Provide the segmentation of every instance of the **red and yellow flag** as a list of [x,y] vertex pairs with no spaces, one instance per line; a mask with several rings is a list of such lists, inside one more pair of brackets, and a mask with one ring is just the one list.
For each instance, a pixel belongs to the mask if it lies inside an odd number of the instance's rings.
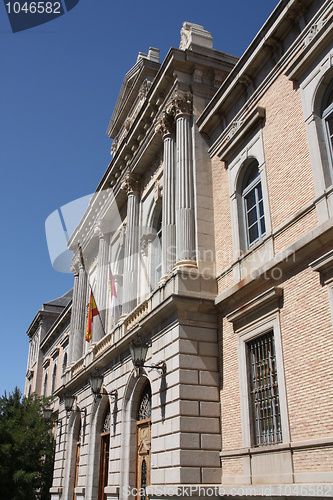
[[91,291],[90,296],[87,324],[86,331],[86,342],[90,342],[92,335],[92,327],[93,317],[99,314],[98,308],[97,308],[94,297],[92,292]]

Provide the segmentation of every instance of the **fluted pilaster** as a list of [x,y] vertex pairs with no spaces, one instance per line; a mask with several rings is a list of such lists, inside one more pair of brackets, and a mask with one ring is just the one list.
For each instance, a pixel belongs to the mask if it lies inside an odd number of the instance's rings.
[[78,287],[79,283],[79,273],[78,268],[74,263],[71,267],[71,270],[74,274],[73,299],[72,300],[71,320],[70,329],[69,346],[68,355],[69,359],[68,360],[68,364],[74,361],[74,332],[76,328],[77,320]]
[[167,276],[172,270],[176,261],[176,231],[175,208],[175,136],[174,134],[175,126],[173,118],[169,115],[164,113],[157,125],[155,130],[162,135],[164,145],[163,168],[163,187],[162,210],[162,278]]
[[177,90],[167,109],[167,113],[172,113],[176,119],[176,146],[177,150],[176,165],[176,260],[178,265],[195,265],[196,254],[195,249],[194,199],[193,166],[192,156],[191,125],[190,121],[191,117],[192,97],[190,93]]
[[75,306],[76,311],[74,329],[74,335],[72,363],[76,361],[83,355],[84,332],[86,320],[86,309],[87,287],[87,277],[86,272],[82,264],[80,264],[78,280],[77,295],[77,300]]
[[138,178],[135,174],[128,173],[121,187],[126,191],[128,197],[127,206],[127,219],[125,245],[124,258],[123,302],[123,313],[128,313],[136,306],[137,298],[137,290],[139,243],[139,199],[140,185]]
[[97,273],[96,288],[94,292],[96,302],[99,312],[99,317],[93,326],[93,332],[92,336],[93,342],[97,342],[104,336],[105,332],[106,301],[108,274],[107,266],[108,264],[108,243],[104,233],[100,225],[95,227],[95,233],[99,239],[98,259],[97,268]]

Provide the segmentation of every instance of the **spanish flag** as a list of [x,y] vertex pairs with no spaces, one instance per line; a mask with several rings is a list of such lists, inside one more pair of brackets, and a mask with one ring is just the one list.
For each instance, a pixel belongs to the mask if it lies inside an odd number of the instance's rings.
[[92,292],[91,290],[90,297],[87,322],[86,333],[86,342],[90,342],[92,335],[92,324],[94,316],[98,315],[99,313],[98,309],[96,305],[94,297]]

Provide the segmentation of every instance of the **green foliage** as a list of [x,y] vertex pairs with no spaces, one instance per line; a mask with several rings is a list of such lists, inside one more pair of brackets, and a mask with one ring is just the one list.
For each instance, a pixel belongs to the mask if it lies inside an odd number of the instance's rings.
[[0,498],[6,500],[46,500],[50,498],[49,489],[52,484],[53,467],[55,443],[52,432],[53,424],[45,422],[42,412],[42,408],[50,404],[49,399],[40,397],[34,394],[22,399],[19,388],[15,388],[14,392],[8,396],[4,394],[0,399]]

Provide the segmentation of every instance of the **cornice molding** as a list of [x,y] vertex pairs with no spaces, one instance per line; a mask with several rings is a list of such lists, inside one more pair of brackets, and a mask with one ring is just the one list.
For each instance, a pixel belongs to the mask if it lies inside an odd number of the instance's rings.
[[212,156],[216,154],[219,156],[222,161],[228,161],[238,146],[241,140],[245,138],[253,129],[258,124],[265,119],[265,108],[257,106],[244,120],[235,120],[228,126],[224,132],[209,150],[209,154]]

